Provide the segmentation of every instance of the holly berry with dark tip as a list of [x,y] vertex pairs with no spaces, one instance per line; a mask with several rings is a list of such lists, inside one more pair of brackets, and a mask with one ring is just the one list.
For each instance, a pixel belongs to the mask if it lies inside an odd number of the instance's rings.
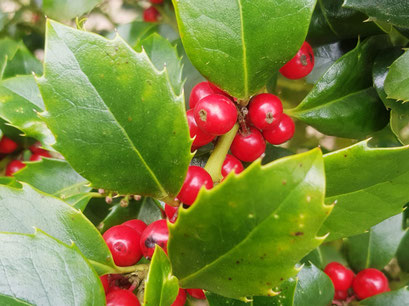
[[166,220],[161,219],[153,222],[143,231],[140,241],[140,247],[144,256],[149,259],[153,256],[155,245],[159,245],[167,254],[167,246],[169,235],[169,233]]
[[332,262],[325,266],[324,272],[328,275],[332,282],[334,286],[335,290],[343,290],[343,291],[347,290],[351,287],[354,276],[354,274],[352,271],[341,264],[337,262]]
[[187,205],[192,205],[195,201],[201,187],[203,186],[207,189],[211,189],[213,186],[213,182],[211,177],[208,172],[204,169],[198,166],[189,166],[187,174],[181,189],[177,197],[181,202]]
[[222,95],[218,94],[214,94],[206,97],[200,100],[196,105],[194,109],[194,117],[199,128],[206,133],[212,135],[221,135],[225,134],[232,129],[237,120],[237,110],[233,102],[228,98]]
[[254,126],[261,130],[271,129],[279,125],[279,123],[283,114],[283,107],[280,99],[276,96],[272,94],[267,93],[263,93],[256,96],[252,99],[249,106],[248,115],[251,122]]
[[106,297],[107,306],[140,306],[140,303],[136,296],[130,291],[122,289],[117,289],[109,292]]
[[201,289],[186,289],[187,293],[191,296],[197,299],[206,299],[206,297],[204,291]]
[[168,204],[165,204],[165,213],[169,221],[169,222],[174,223],[176,221],[178,214],[178,207],[175,207]]
[[348,296],[348,290],[335,290],[334,299],[335,300],[343,301],[347,300]]
[[233,156],[234,155],[227,154],[222,166],[221,172],[223,177],[226,177],[229,173],[233,171],[237,174],[241,173],[244,169],[243,165],[240,160]]
[[295,56],[280,69],[280,73],[285,77],[289,79],[298,79],[302,78],[306,76],[311,72],[314,67],[314,55],[312,47],[305,41],[302,46]]
[[130,220],[123,223],[122,225],[127,226],[133,229],[140,235],[142,235],[142,232],[146,229],[147,225],[146,223],[141,220],[135,219],[131,220]]
[[5,173],[6,176],[13,176],[14,173],[22,169],[26,166],[24,163],[19,160],[13,160],[7,165]]
[[205,145],[211,142],[215,137],[215,136],[206,133],[199,128],[194,117],[194,110],[191,109],[186,112],[188,123],[190,135],[191,138],[194,138],[192,145],[192,149],[200,147]]
[[145,22],[157,22],[159,18],[160,14],[158,10],[154,7],[150,7],[146,9],[145,9],[143,13],[143,18]]
[[242,161],[251,162],[255,160],[260,157],[264,153],[266,148],[266,144],[262,134],[259,130],[254,127],[250,127],[247,131],[238,132],[233,141],[230,149],[232,154],[237,158]]
[[106,295],[108,293],[109,287],[109,276],[107,273],[106,275],[100,276],[100,279],[104,289]]
[[8,154],[12,153],[16,150],[18,146],[16,142],[15,142],[11,139],[5,136],[3,136],[0,141],[0,153],[3,154]]
[[172,306],[184,306],[186,301],[186,292],[185,290],[180,288],[177,296],[175,300],[171,305]]
[[283,113],[280,123],[275,128],[263,131],[263,135],[266,140],[270,143],[274,145],[278,145],[282,144],[291,139],[294,135],[295,129],[295,125],[293,121],[288,115],[284,114]]
[[372,268],[368,268],[361,271],[357,274],[353,281],[352,286],[354,292],[356,296],[360,299],[364,299],[390,290],[389,287],[388,280],[384,274],[380,271],[376,269]]
[[103,235],[105,241],[112,254],[115,264],[119,266],[128,266],[132,265],[136,263],[140,260],[142,256],[142,252],[140,246],[140,241],[141,237],[136,230],[128,226],[121,225],[117,225],[112,227],[106,231]]
[[46,152],[36,153],[35,153],[31,155],[29,160],[32,161],[41,161],[43,157],[45,157],[50,158],[51,156],[48,152],[44,150]]

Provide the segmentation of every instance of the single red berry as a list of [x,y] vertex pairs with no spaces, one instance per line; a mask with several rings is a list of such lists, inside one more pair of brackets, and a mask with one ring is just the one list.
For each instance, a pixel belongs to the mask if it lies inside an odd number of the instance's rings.
[[259,130],[251,126],[246,133],[238,132],[233,141],[230,149],[232,154],[237,158],[242,161],[248,162],[252,162],[258,158],[264,153],[266,148],[266,144],[262,134]]
[[162,4],[163,2],[163,0],[151,0],[149,1],[153,4]]
[[190,109],[193,109],[198,102],[203,98],[213,94],[220,93],[216,91],[211,87],[209,82],[200,82],[194,86],[191,92],[189,100],[189,105]]
[[13,152],[17,149],[18,146],[16,142],[15,142],[11,139],[5,136],[3,136],[0,141],[0,154],[9,154]]
[[194,109],[194,115],[196,122],[199,127],[203,131],[208,134],[215,135],[222,135],[228,132],[233,127],[237,120],[237,110],[233,102],[228,98],[222,95],[218,94],[214,94],[206,97],[200,100],[196,105]]
[[334,299],[335,300],[343,301],[347,300],[348,296],[348,290],[335,290]]
[[48,158],[52,156],[46,151],[45,152],[39,153],[35,153],[31,155],[29,160],[32,161],[41,161],[43,157],[47,157]]
[[13,176],[14,173],[22,169],[26,166],[24,163],[19,160],[13,160],[7,165],[5,173],[7,177],[8,176]]
[[206,297],[204,291],[201,289],[186,289],[187,293],[191,296],[197,299],[206,299]]
[[130,220],[123,223],[122,225],[130,227],[133,229],[141,236],[143,231],[146,229],[147,225],[146,223],[141,220],[135,219],[131,220]]
[[263,133],[264,138],[270,143],[274,145],[279,145],[289,140],[293,137],[295,130],[295,125],[293,121],[290,117],[285,114],[283,114],[280,122],[277,127],[274,128],[269,130],[264,130]]
[[132,292],[127,290],[121,289],[116,289],[118,290],[113,290],[108,293],[106,297],[107,306],[140,306],[139,300],[137,298]]
[[128,226],[121,225],[117,225],[112,227],[106,231],[103,235],[105,241],[112,254],[115,264],[119,266],[128,266],[132,265],[136,263],[140,260],[142,256],[142,252],[140,248],[140,241],[141,237],[136,230]]
[[298,79],[302,78],[306,76],[311,72],[314,67],[314,53],[312,47],[305,41],[302,46],[295,56],[280,69],[280,73],[285,77],[289,79]]
[[100,279],[104,289],[106,295],[108,293],[109,287],[109,282],[108,278],[109,276],[107,273],[106,275],[100,276]]
[[180,288],[177,296],[175,300],[171,305],[172,306],[184,306],[186,301],[186,292],[185,290]]
[[335,290],[343,290],[343,291],[347,290],[351,287],[354,276],[354,274],[352,271],[341,264],[337,262],[332,262],[328,264],[327,264],[324,270],[324,272],[328,275],[332,282],[334,286]]
[[283,107],[280,99],[276,96],[272,94],[267,93],[263,93],[256,96],[252,99],[249,106],[248,115],[251,122],[254,126],[261,130],[271,129],[279,125],[279,123],[283,114]]
[[200,147],[205,145],[211,142],[215,137],[215,136],[206,133],[199,128],[194,117],[194,110],[192,109],[187,111],[186,116],[187,114],[188,125],[189,127],[190,137],[195,139],[194,140],[192,145],[192,149]]
[[175,207],[168,204],[165,204],[165,213],[169,221],[169,222],[174,223],[176,221],[178,214],[178,208],[180,207]]
[[352,286],[354,292],[359,299],[365,299],[372,296],[385,292],[389,291],[389,287],[388,280],[384,274],[380,271],[376,269],[372,268],[368,268],[361,271],[357,274],[353,281]]
[[169,233],[166,220],[161,219],[153,222],[143,231],[140,242],[140,247],[144,256],[149,259],[153,256],[154,250],[156,244],[163,248],[167,254],[167,246],[169,235]]
[[200,189],[203,185],[206,189],[211,189],[213,186],[213,182],[211,177],[208,172],[204,169],[198,166],[189,166],[189,168],[185,179],[182,188],[177,196],[178,199],[183,203],[188,205],[192,205],[196,199]]
[[159,18],[160,14],[156,8],[152,6],[144,10],[143,14],[143,18],[145,22],[157,22]]
[[29,150],[34,154],[48,154],[50,153],[46,150],[41,148],[42,146],[43,145],[39,142],[37,142],[35,143],[29,147]]
[[221,172],[223,177],[226,177],[229,173],[233,171],[237,174],[241,173],[244,169],[244,168],[240,160],[239,160],[235,157],[233,155],[227,154],[225,159],[223,163]]

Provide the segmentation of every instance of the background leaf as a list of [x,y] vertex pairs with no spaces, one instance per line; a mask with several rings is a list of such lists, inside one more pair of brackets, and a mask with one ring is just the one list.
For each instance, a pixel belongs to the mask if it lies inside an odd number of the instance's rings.
[[409,231],[407,230],[404,236],[401,241],[396,256],[397,254],[397,259],[400,267],[403,271],[409,273]]
[[[324,177],[321,153],[318,149],[306,153],[287,157],[262,167],[259,162],[254,163],[238,176],[233,175],[210,191],[201,192],[195,204],[187,210],[181,210],[175,225],[169,225],[170,235],[168,249],[174,273],[179,279],[182,287],[193,288],[202,288],[227,297],[237,298],[255,295],[274,295],[272,289],[285,279],[296,274],[295,264],[314,248],[318,246],[323,239],[315,236],[317,230],[332,208],[323,206]],[[248,282],[249,277],[257,281]]]
[[159,198],[172,197],[177,194],[183,182],[191,156],[190,149],[191,144],[182,96],[176,96],[173,91],[166,71],[158,72],[154,67],[145,53],[136,53],[118,37],[113,40],[107,40],[97,35],[77,30],[49,21],[47,25],[47,37],[45,67],[45,75],[38,81],[47,111],[46,123],[58,140],[54,146],[67,160],[76,171],[91,182],[93,186],[121,193],[148,195]]
[[32,305],[20,299],[15,298],[5,295],[0,294],[0,301],[1,305],[7,306],[11,306]]
[[406,52],[396,60],[390,67],[389,72],[386,78],[385,83],[385,90],[388,95],[388,98],[399,100],[406,102],[409,101],[409,78],[407,72],[409,69],[409,52]]
[[388,292],[371,297],[360,302],[359,305],[372,306],[382,306],[386,305],[397,306],[408,306],[409,304],[409,291],[408,287],[405,287],[398,290]]
[[282,65],[293,57],[304,42],[310,20],[316,0],[291,0],[280,3],[273,0],[257,1],[228,0],[222,1],[203,0],[181,1],[174,0],[173,2],[184,47],[192,63],[205,77],[237,98],[247,98],[259,91]]
[[66,20],[71,19],[75,17],[79,17],[85,13],[86,13],[93,9],[97,4],[101,2],[101,0],[42,0],[42,8],[44,12],[48,17],[53,18],[60,20]]

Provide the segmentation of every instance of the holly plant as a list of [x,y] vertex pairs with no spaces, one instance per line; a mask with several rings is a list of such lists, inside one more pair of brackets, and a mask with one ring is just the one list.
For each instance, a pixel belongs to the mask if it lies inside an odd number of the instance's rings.
[[397,306],[409,305],[409,162],[409,2],[393,0],[149,0],[1,0],[0,13],[0,305],[143,305],[152,306],[215,305],[271,305],[304,306],[346,305]]

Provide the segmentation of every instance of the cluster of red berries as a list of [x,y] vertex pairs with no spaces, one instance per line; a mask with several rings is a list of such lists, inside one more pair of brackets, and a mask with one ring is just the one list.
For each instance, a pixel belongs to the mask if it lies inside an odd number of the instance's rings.
[[[2,155],[8,155],[14,153],[18,148],[18,144],[10,138],[3,136],[0,141],[0,160],[2,157]],[[29,161],[40,161],[44,157],[51,157],[48,151],[41,148],[41,144],[38,142],[33,145],[29,147],[31,154]],[[5,172],[6,176],[12,176],[16,172],[20,170],[26,166],[20,159],[14,159],[9,162],[6,167],[6,171]]]
[[[145,22],[156,22],[159,20],[160,14],[158,10],[153,6],[149,6],[151,7],[146,8],[143,13],[143,18]],[[150,0],[151,4],[158,5],[163,4],[163,0]]]
[[344,301],[351,297],[353,298],[354,296],[360,300],[385,292],[390,291],[388,281],[385,275],[379,270],[372,268],[365,269],[361,271],[356,275],[349,269],[337,262],[331,262],[325,267],[324,271],[329,277],[334,285],[335,291],[334,300]]

